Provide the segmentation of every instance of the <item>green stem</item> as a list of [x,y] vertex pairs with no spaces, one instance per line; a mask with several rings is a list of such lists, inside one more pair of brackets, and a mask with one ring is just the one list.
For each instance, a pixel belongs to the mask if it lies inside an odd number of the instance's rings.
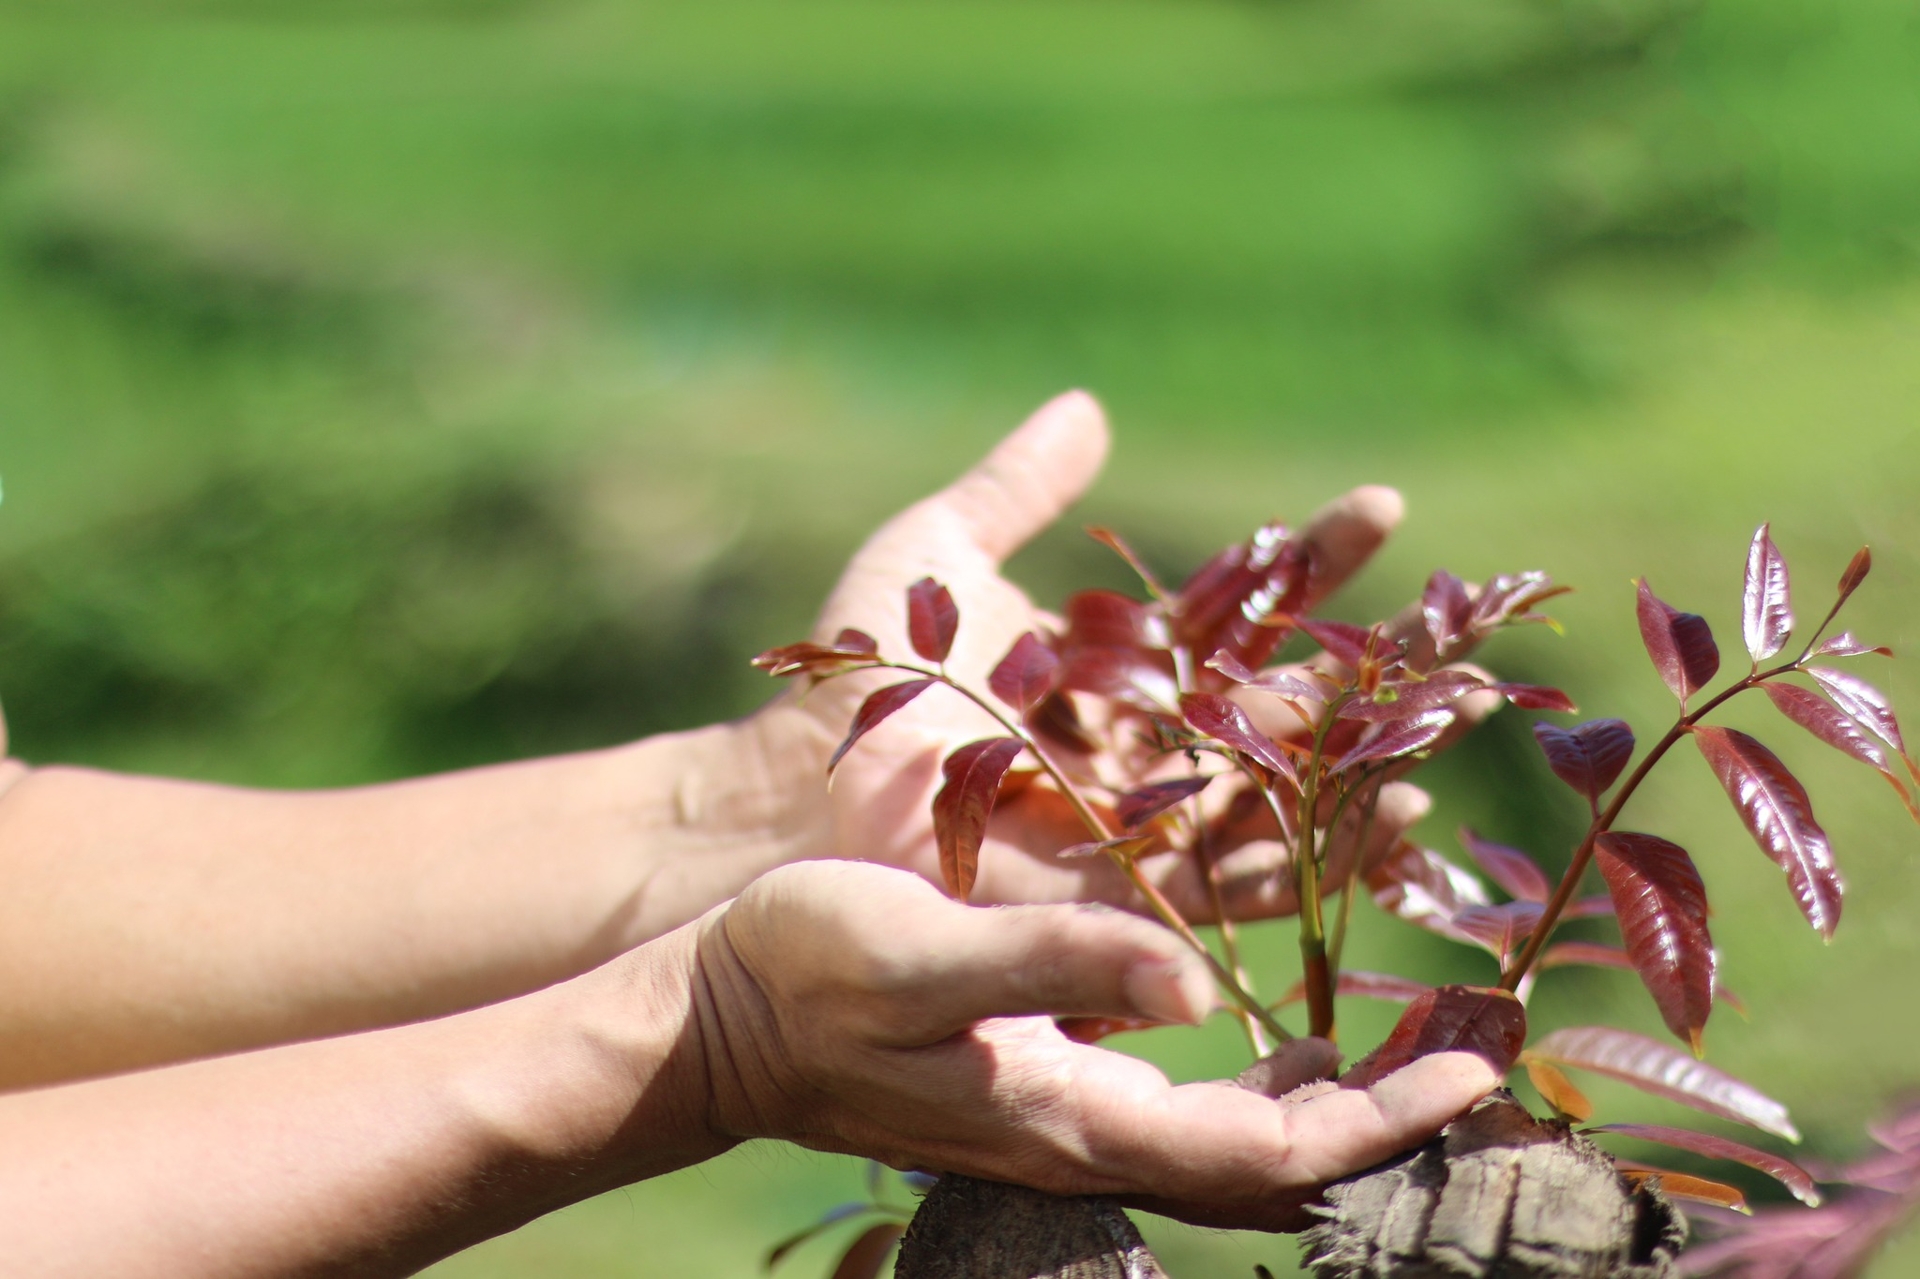
[[1356,839],[1354,859],[1343,887],[1341,906],[1329,952],[1331,976],[1336,993],[1344,948],[1352,917],[1355,898],[1379,798],[1379,787],[1375,782],[1376,774],[1368,774],[1354,792],[1372,785],[1362,808],[1362,820]]
[[[1251,995],[1255,994],[1252,983],[1241,959],[1235,923],[1226,911],[1208,841],[1205,820],[1196,797],[1191,803],[1189,818],[1194,832],[1193,850],[1219,930],[1226,964],[1238,984]],[[1272,1049],[1262,1028],[1243,1007],[1236,1006],[1233,1010],[1243,1029],[1256,1060],[1265,1057]]]
[[1327,956],[1316,841],[1318,783],[1326,739],[1342,705],[1352,695],[1349,689],[1329,703],[1314,734],[1312,752],[1302,781],[1295,863],[1295,884],[1299,915],[1303,978],[1309,1014],[1309,1035],[1332,1039],[1336,1032],[1333,986]]

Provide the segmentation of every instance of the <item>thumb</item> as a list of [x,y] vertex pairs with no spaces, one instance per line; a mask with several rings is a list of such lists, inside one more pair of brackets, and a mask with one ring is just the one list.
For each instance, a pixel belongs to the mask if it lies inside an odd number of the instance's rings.
[[996,446],[988,456],[950,486],[921,505],[956,519],[975,546],[997,564],[1051,523],[1087,489],[1102,467],[1110,442],[1105,413],[1093,395],[1076,389],[1050,400]]

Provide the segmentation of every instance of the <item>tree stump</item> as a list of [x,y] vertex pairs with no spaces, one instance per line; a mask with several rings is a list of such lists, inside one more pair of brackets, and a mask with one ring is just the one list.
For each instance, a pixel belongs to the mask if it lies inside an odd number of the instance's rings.
[[[1676,1257],[1686,1238],[1686,1222],[1656,1191],[1626,1183],[1604,1152],[1560,1123],[1537,1121],[1507,1093],[1495,1093],[1426,1146],[1327,1188],[1320,1221],[1301,1238],[1316,1279],[1674,1279]],[[1119,1206],[1099,1198],[1064,1198],[949,1174],[931,1190],[902,1241],[895,1279],[1166,1279]]]

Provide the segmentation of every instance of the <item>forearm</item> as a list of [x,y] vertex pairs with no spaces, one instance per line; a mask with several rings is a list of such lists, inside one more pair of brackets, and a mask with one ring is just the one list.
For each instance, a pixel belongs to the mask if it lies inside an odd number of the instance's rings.
[[780,785],[769,771],[824,752],[811,720],[780,709],[741,723],[655,738],[628,747],[339,792],[271,793],[56,768],[33,771],[0,795],[0,1086],[18,1086],[417,1020],[513,996],[579,973],[698,915],[775,864],[818,854],[825,799],[815,788]]
[[10,1274],[228,1277],[313,1274],[400,1275],[571,1201],[716,1155],[728,1145],[706,1125],[707,1069],[688,1012],[694,930],[686,928],[576,980],[536,994],[439,1021],[0,1097],[0,1248]]

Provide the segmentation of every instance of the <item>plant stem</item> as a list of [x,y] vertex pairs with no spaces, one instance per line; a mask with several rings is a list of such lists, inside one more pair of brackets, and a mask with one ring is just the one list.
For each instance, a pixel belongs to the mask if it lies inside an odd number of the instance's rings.
[[1332,1039],[1336,1032],[1333,987],[1327,956],[1316,846],[1318,783],[1326,739],[1337,716],[1338,710],[1351,695],[1351,689],[1329,703],[1315,731],[1312,752],[1302,781],[1295,863],[1295,883],[1300,923],[1300,946],[1311,1035]]
[[1609,804],[1595,815],[1532,935],[1500,981],[1500,986],[1514,992],[1544,947],[1590,863],[1598,836],[1611,829],[1630,797],[1662,757],[1701,719],[1731,698],[1773,677],[1794,671],[1805,658],[1804,652],[1801,657],[1767,670],[1751,672],[1689,714],[1684,712],[1629,776]]
[[[1192,810],[1190,817],[1194,832],[1193,852],[1217,921],[1227,966],[1242,989],[1254,995],[1252,983],[1241,960],[1235,923],[1226,911],[1208,841],[1205,821],[1197,797],[1190,802]],[[1243,1028],[1256,1060],[1273,1051],[1263,1029],[1244,1008],[1236,1006],[1233,1011]]]
[[[1161,922],[1178,935],[1206,963],[1219,986],[1236,1005],[1259,1022],[1263,1029],[1281,1043],[1293,1037],[1217,958],[1155,885],[1145,878],[1130,855],[1109,850],[1109,856],[1143,898]],[[904,671],[935,680],[972,701],[1024,745],[1038,761],[1096,840],[1113,839],[1113,833],[1078,789],[1041,748],[1030,732],[977,694],[940,672],[909,664],[883,660],[873,665]]]
[[[1331,978],[1337,991],[1344,946],[1352,917],[1354,901],[1379,798],[1379,785],[1373,784],[1363,805],[1361,823],[1356,839],[1354,860],[1344,885],[1341,906],[1329,952]],[[1362,787],[1374,782],[1374,777],[1363,778]]]

